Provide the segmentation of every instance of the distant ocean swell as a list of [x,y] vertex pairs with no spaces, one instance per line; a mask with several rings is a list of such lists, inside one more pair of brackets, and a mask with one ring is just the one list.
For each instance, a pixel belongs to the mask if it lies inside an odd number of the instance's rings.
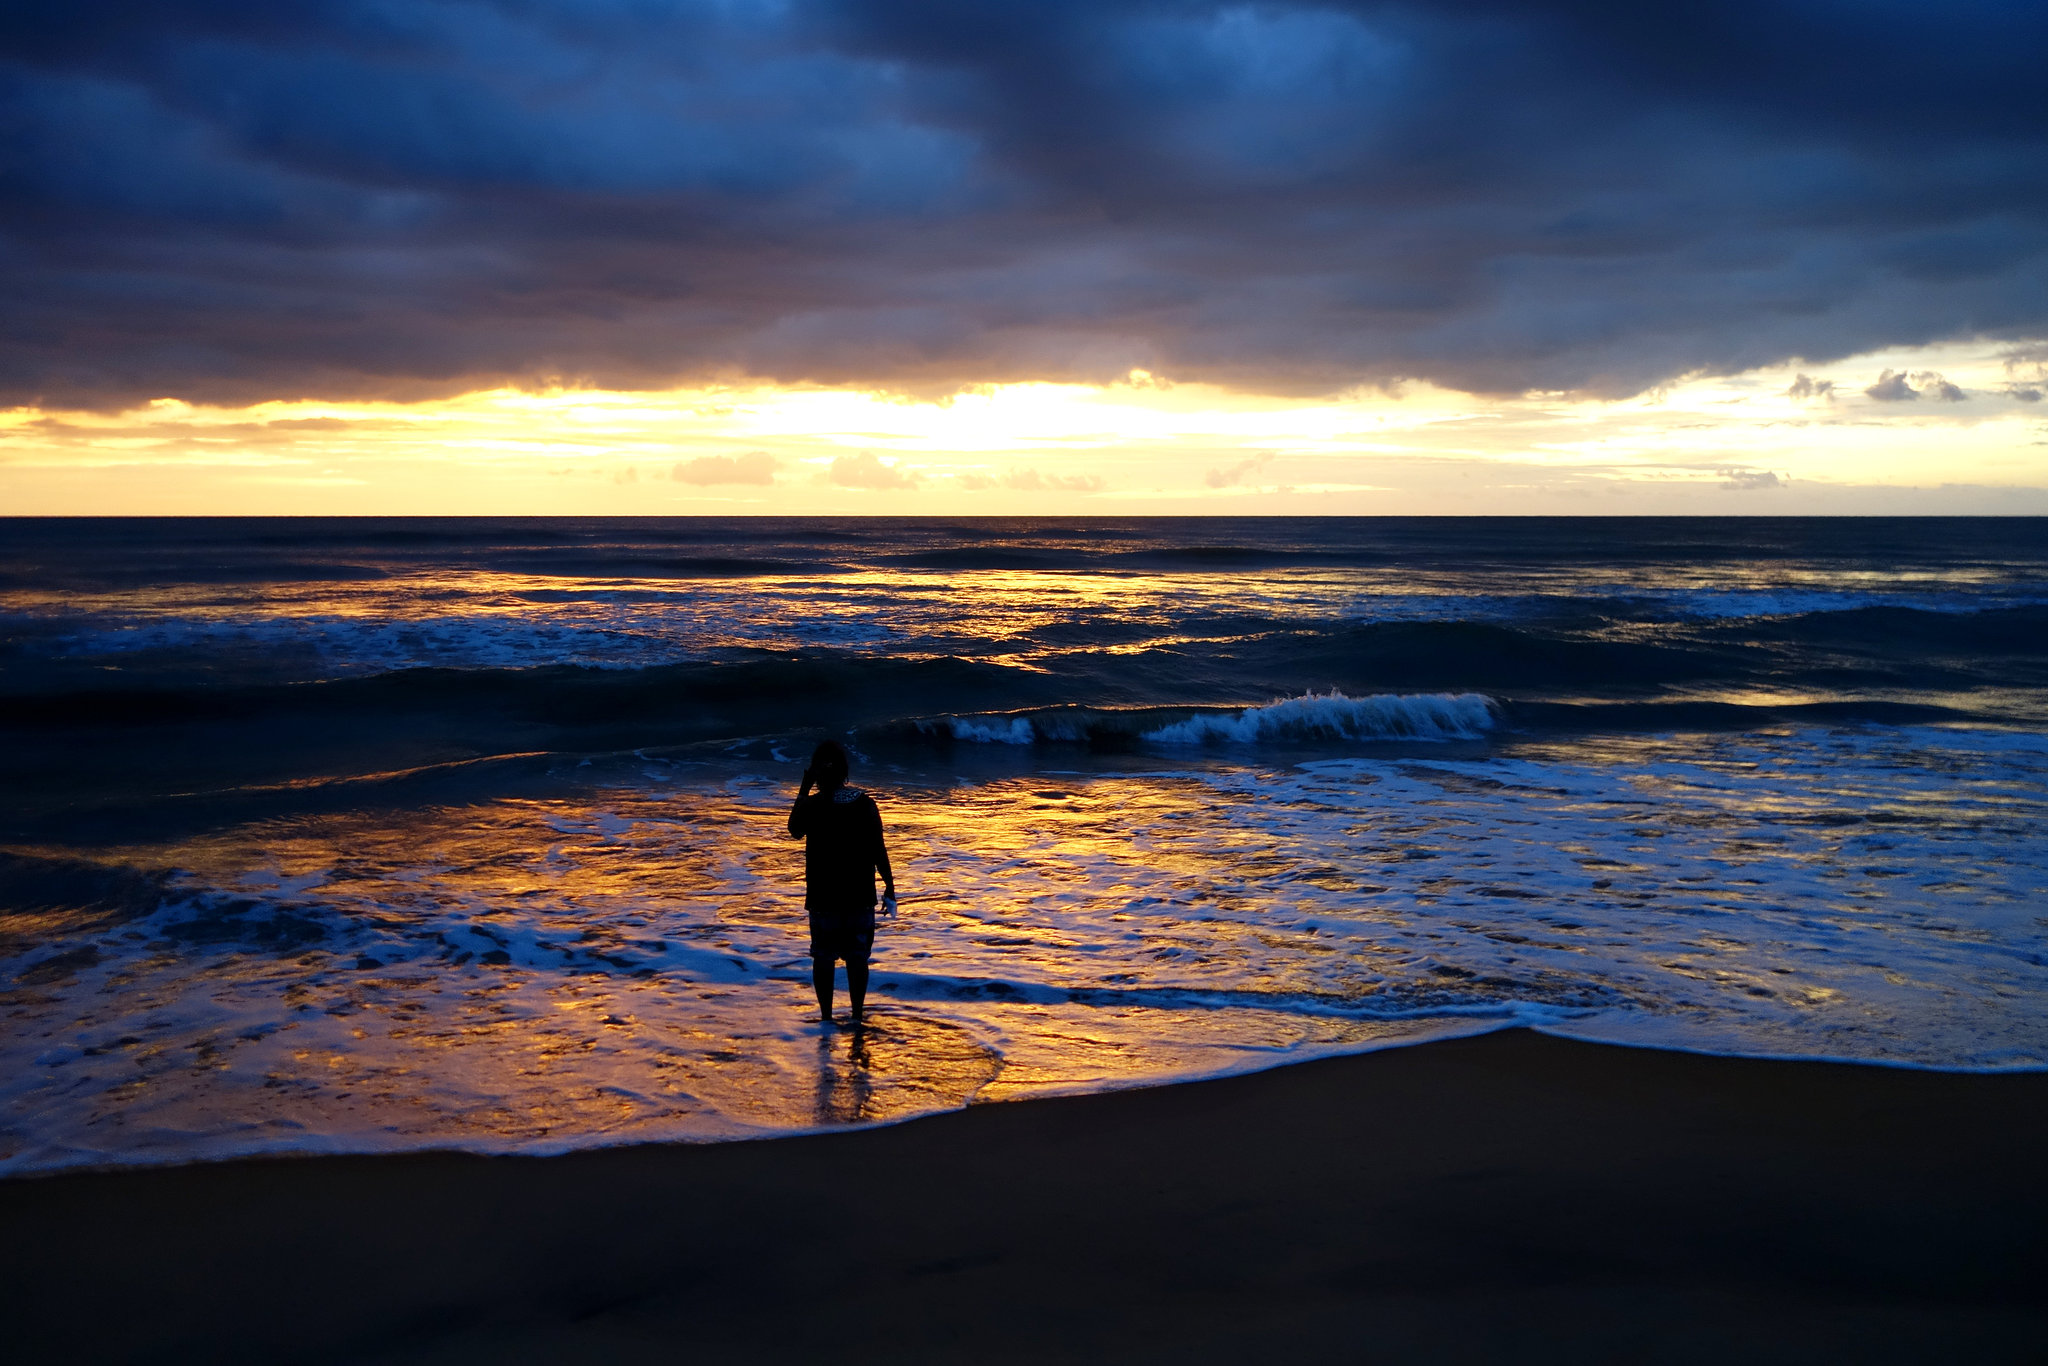
[[[1963,614],[1870,608],[1797,617],[1710,623],[1645,639],[1620,626],[1571,631],[1473,621],[1295,625],[1118,651],[1040,643],[967,657],[865,649],[727,649],[717,658],[622,667],[538,663],[528,667],[406,667],[270,682],[247,682],[246,672],[153,659],[118,668],[26,660],[18,640],[4,725],[118,727],[268,718],[315,725],[330,718],[445,714],[565,733],[633,730],[636,744],[672,744],[773,733],[792,726],[871,727],[932,717],[993,715],[1051,708],[1239,708],[1323,693],[1352,705],[1300,706],[1255,724],[1339,736],[1470,734],[1480,729],[1468,708],[1455,719],[1403,705],[1381,716],[1358,707],[1372,697],[1483,694],[1500,700],[1506,718],[1523,726],[1560,718],[1556,705],[1630,701],[1652,710],[1680,695],[1806,694],[1855,707],[1866,696],[2038,688],[2048,683],[2048,608],[2012,608]],[[603,747],[600,733],[572,741]]]
[[[1327,663],[1417,676],[1479,671],[1491,682],[1575,680],[1610,674],[1622,681],[1739,674],[1766,663],[1755,648],[1821,646],[1849,652],[1851,662],[1923,667],[1993,654],[2048,659],[2048,605],[2037,601],[1908,604],[1838,593],[1675,593],[1621,596],[1372,594],[1341,605],[1343,613],[1174,610],[1168,632],[1197,654],[1227,645],[1245,666]],[[161,614],[0,612],[0,653],[17,669],[42,661],[100,661],[153,668],[201,661],[247,668],[253,657],[284,651],[306,681],[432,666],[472,668],[564,664],[619,670],[738,659],[747,653],[820,647],[901,653],[929,645],[926,630],[951,618],[891,621],[901,604],[872,597],[846,601],[835,614],[802,613],[803,585],[784,585],[773,600],[747,602],[631,585],[507,589],[488,611],[448,609],[422,618],[310,612]],[[1164,621],[1055,615],[1019,632],[1014,647],[1077,651],[1157,638]],[[1928,658],[1929,647],[1953,653],[1954,659]]]
[[[1131,543],[1151,538],[1070,526],[1048,540],[884,546],[866,529],[835,532],[811,526],[795,537],[771,524],[753,537],[724,525],[715,534],[665,534],[661,528],[635,527],[630,538],[568,534],[535,526],[497,526],[467,531],[443,525],[432,529],[364,531],[352,527],[325,538],[313,527],[295,527],[272,537],[251,536],[237,527],[218,540],[201,533],[190,540],[128,546],[89,565],[65,565],[71,584],[150,584],[170,575],[185,583],[365,582],[455,565],[500,574],[615,581],[832,576],[879,571],[902,573],[1198,573],[1399,570],[1434,559],[1439,548],[1423,525],[1373,546],[1322,544]],[[1641,543],[1611,554],[1583,534],[1553,541],[1531,536],[1520,546],[1492,545],[1459,566],[1468,572],[1498,576],[1567,560],[1598,576],[1603,566],[1625,569],[1641,559]],[[0,585],[51,583],[48,565],[0,566]],[[1777,595],[1787,604],[1813,598],[1794,589]],[[1708,548],[1716,556],[1740,549],[1725,540]],[[936,527],[913,539],[948,539]],[[1633,596],[1632,586],[1616,586],[1617,596]],[[1722,596],[1709,591],[1700,600],[1711,604]],[[1968,564],[1973,557],[1959,554],[1950,563]],[[985,522],[971,540],[988,534]],[[1683,556],[1681,544],[1665,550]]]

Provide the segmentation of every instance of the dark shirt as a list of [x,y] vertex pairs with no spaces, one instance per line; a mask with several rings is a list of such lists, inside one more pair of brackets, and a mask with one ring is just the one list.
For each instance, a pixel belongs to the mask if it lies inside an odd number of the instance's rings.
[[797,800],[788,822],[791,835],[806,839],[806,908],[812,911],[837,912],[872,910],[876,900],[875,876],[878,864],[886,858],[881,820],[875,801],[859,789],[843,787],[831,793],[815,793]]

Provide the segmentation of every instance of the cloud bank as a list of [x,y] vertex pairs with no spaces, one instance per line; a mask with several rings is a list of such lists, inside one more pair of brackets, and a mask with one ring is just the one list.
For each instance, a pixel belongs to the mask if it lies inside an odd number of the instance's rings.
[[873,491],[904,490],[914,489],[919,481],[916,476],[903,470],[899,465],[882,461],[871,452],[839,456],[833,460],[825,473],[825,481],[840,487]]
[[1964,390],[1937,372],[1925,371],[1911,374],[1886,368],[1875,383],[1864,390],[1866,396],[1877,402],[1895,402],[1914,401],[1924,396],[1947,402],[1965,402],[1968,396]]
[[111,406],[166,394],[220,402],[303,395],[407,398],[501,383],[656,387],[728,376],[931,391],[1012,379],[1106,380],[1133,369],[1281,394],[1415,378],[1472,391],[1633,392],[1691,371],[1731,372],[1797,356],[1819,361],[1962,335],[2031,339],[2048,331],[2048,7],[1959,0],[1935,18],[1901,1],[1489,0],[1247,5],[1140,0],[967,5],[936,0],[303,0],[84,1],[0,12],[1,276],[10,301],[0,333],[0,401]]
[[735,485],[768,485],[773,483],[778,462],[766,452],[755,451],[736,456],[704,456],[677,463],[672,469],[672,477],[676,482],[704,486]]

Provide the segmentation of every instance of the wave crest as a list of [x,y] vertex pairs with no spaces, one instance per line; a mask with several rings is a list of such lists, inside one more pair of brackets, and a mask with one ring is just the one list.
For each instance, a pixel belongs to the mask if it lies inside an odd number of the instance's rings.
[[1042,738],[1065,738],[1040,735],[1032,720],[1024,717],[1013,717],[1008,719],[995,718],[987,719],[951,718],[947,726],[953,739],[974,743],[988,743],[1018,745],[1030,745]]
[[1200,714],[1143,734],[1144,740],[1165,744],[1254,743],[1271,740],[1337,739],[1360,740],[1385,739],[1442,740],[1478,738],[1493,727],[1494,705],[1489,698],[1477,693],[1449,694],[1376,695],[1355,698],[1334,690],[1325,694],[1311,693],[1244,710],[1234,715]]
[[1069,707],[1026,714],[959,716],[917,723],[917,732],[966,743],[1023,746],[1051,743],[1081,743],[1115,748],[1135,742],[1182,745],[1330,740],[1438,740],[1477,739],[1493,728],[1499,704],[1478,693],[1350,696],[1334,690],[1278,700],[1265,706],[1223,709],[1147,708],[1124,712]]

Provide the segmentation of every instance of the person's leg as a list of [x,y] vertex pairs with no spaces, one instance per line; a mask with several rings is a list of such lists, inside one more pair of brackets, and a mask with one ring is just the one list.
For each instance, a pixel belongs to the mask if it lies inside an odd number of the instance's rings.
[[863,1017],[864,1003],[868,981],[868,966],[865,960],[857,962],[848,959],[847,970],[852,1017],[855,1022],[859,1022]]
[[813,979],[822,1022],[830,1022],[834,987],[835,959],[821,955],[814,956]]

